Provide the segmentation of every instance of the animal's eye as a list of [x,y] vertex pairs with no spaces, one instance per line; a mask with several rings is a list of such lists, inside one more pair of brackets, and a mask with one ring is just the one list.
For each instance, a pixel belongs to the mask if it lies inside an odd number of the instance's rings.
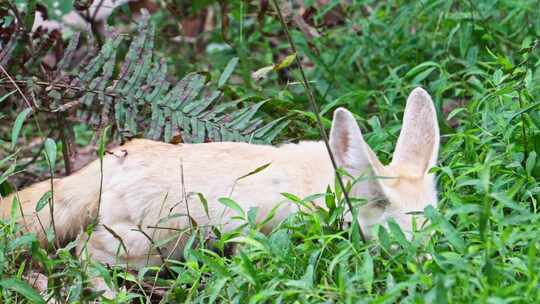
[[383,209],[387,207],[391,203],[383,196],[378,196],[380,197],[376,197],[372,202],[377,207]]
[[423,217],[424,213],[423,211],[409,211],[411,212],[407,212],[404,214],[411,215],[422,215]]

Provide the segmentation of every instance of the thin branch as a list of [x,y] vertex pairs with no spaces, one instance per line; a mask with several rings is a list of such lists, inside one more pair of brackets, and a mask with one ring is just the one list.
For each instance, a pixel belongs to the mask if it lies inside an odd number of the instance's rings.
[[151,247],[154,247],[158,253],[159,256],[162,263],[163,268],[167,271],[169,275],[173,276],[173,273],[168,266],[166,262],[166,258],[162,251],[160,247],[156,245],[153,239],[144,231],[140,225],[138,225],[137,229],[132,229],[130,230],[139,232],[148,239],[151,245]]
[[57,116],[59,127],[60,139],[62,143],[62,151],[64,162],[66,175],[70,175],[72,173],[72,169],[70,157],[69,147],[70,145],[69,140],[64,131],[68,128],[67,123],[63,112],[59,112],[58,111]]
[[[51,223],[55,237],[56,243],[57,248],[60,248],[59,240],[57,234],[54,217],[54,168],[52,168],[52,160],[50,160],[48,155],[49,154],[45,153],[46,159],[50,169],[51,178],[50,176],[51,196],[49,206],[50,215],[51,219]],[[0,68],[3,73],[10,81],[25,101],[29,108],[33,109],[31,104],[15,81],[4,67],[0,63]],[[46,138],[44,136],[42,129],[36,116],[34,111],[32,117],[34,122],[37,128],[38,133],[43,143],[45,143]],[[35,108],[39,108],[37,104],[34,101]]]
[[[22,97],[29,108],[32,108],[32,106],[30,102],[26,97],[25,95],[15,81],[3,66],[0,63],[0,68],[4,74],[10,81]],[[34,105],[37,109],[37,105],[35,104]]]
[[192,216],[191,218],[189,204],[185,187],[184,172],[183,165],[183,161],[181,157],[180,162],[181,187],[182,197],[186,205],[186,207],[187,215],[190,227],[190,229],[194,230],[193,229]]

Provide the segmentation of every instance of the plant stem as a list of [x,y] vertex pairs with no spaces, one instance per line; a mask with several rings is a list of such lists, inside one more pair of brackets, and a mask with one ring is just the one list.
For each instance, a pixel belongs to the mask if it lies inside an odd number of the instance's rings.
[[[321,120],[318,106],[316,103],[315,98],[309,84],[298,55],[297,49],[288,29],[288,27],[284,19],[280,8],[276,0],[273,0],[274,5],[278,14],[281,23],[285,32],[286,37],[294,54],[296,54],[295,59],[296,62],[301,75],[303,85],[308,95],[308,98],[314,115],[316,119],[319,130],[328,153],[337,178],[339,185],[343,192],[344,198],[351,214],[354,215],[352,203],[351,203],[348,192],[345,186],[341,175],[338,171],[338,167],[330,147],[328,137]],[[357,218],[353,215],[353,221],[358,227],[361,240],[365,243],[366,239],[361,227],[358,222]]]

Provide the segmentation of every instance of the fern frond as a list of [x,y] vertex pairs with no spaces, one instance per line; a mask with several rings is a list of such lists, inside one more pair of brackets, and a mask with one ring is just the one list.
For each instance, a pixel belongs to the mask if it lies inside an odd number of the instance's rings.
[[[164,60],[156,56],[154,50],[154,26],[145,18],[139,25],[138,34],[130,44],[127,53],[123,59],[118,72],[115,71],[119,46],[126,41],[123,35],[113,34],[108,38],[99,52],[90,60],[83,60],[81,64],[76,66],[70,86],[86,88],[79,101],[84,107],[80,117],[98,125],[113,123],[120,135],[129,134],[141,134],[145,137],[157,140],[171,141],[174,136],[181,135],[184,142],[225,141],[246,141],[260,143],[270,143],[287,124],[286,120],[280,119],[264,125],[262,120],[255,116],[265,101],[252,104],[245,101],[225,101],[221,90],[212,87],[204,73],[190,73],[175,84],[167,80],[167,66]],[[77,34],[70,42],[64,58],[59,65],[65,67],[70,65],[72,51],[80,39]],[[231,74],[238,58],[234,58],[219,79],[219,87],[223,86]],[[60,112],[67,109],[59,107]]]
[[[36,97],[36,113],[65,112],[77,112],[78,119],[103,129],[104,125],[112,125],[116,135],[121,137],[139,135],[156,140],[173,141],[180,136],[183,142],[228,141],[238,141],[258,143],[271,143],[287,125],[287,119],[279,119],[266,124],[257,114],[266,101],[251,102],[248,98],[237,100],[228,100],[223,91],[238,62],[238,58],[232,58],[216,82],[212,84],[206,72],[189,73],[177,81],[173,80],[168,73],[166,60],[157,56],[154,48],[155,28],[146,15],[139,24],[137,33],[130,42],[128,36],[113,32],[109,32],[101,48],[94,47],[92,34],[88,33],[76,33],[72,35],[62,57],[54,69],[49,67],[47,79],[42,79],[35,77],[18,77],[18,84],[26,87],[28,94]],[[0,51],[0,64],[5,65],[17,56],[10,53],[19,45],[19,37],[16,32]],[[35,58],[22,64],[34,66],[42,59]],[[57,117],[65,117],[65,113]]]

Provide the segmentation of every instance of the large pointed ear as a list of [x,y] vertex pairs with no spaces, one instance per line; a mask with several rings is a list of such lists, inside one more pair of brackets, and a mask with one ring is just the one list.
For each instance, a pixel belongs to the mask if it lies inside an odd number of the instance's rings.
[[343,108],[338,108],[334,113],[330,137],[330,146],[334,157],[338,166],[346,170],[354,176],[358,176],[365,173],[371,167],[376,175],[382,175],[383,167],[377,157],[364,140],[360,130],[352,114],[347,110]]
[[402,127],[393,156],[392,163],[407,169],[406,175],[413,177],[420,177],[426,174],[427,171],[436,164],[440,139],[439,130],[435,108],[432,100],[429,94],[419,86],[412,91],[407,100]]

